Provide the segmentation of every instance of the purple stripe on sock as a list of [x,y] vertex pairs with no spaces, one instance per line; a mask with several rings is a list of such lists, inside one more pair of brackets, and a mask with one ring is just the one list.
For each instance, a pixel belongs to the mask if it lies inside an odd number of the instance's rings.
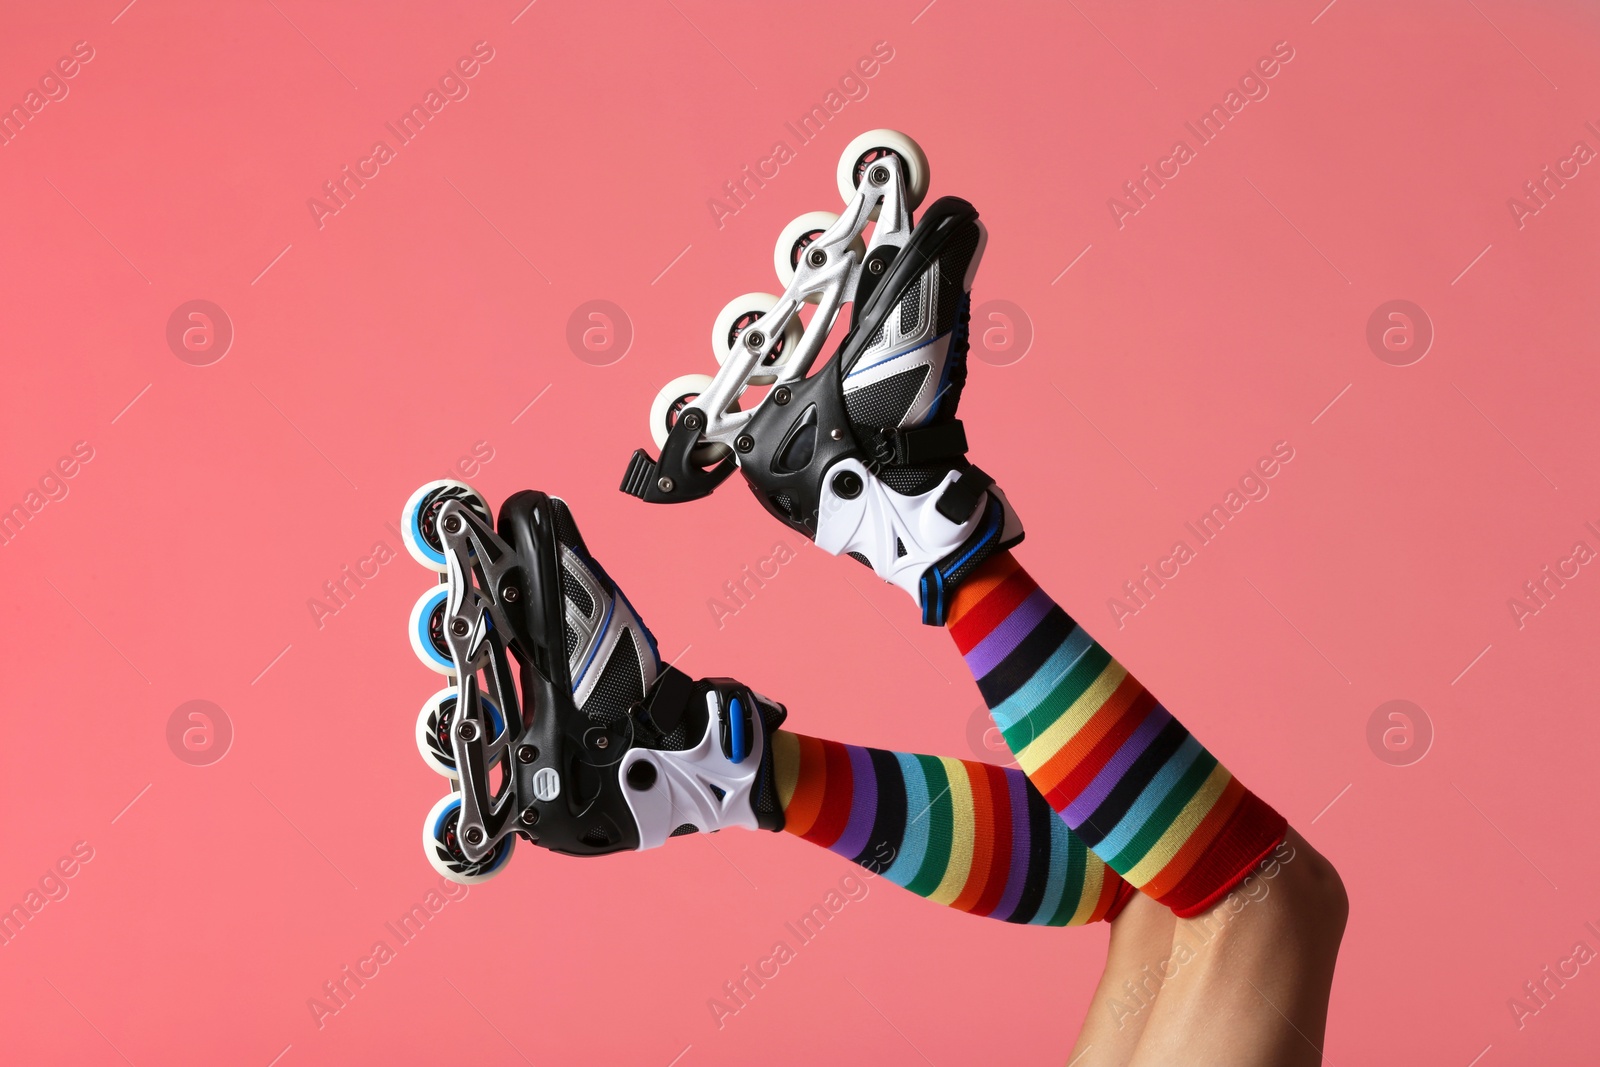
[[1172,718],[1170,713],[1158,703],[1134,732],[1112,757],[1090,784],[1061,814],[1068,824],[1075,829],[1098,808],[1135,760],[1140,756]]
[[1011,862],[1006,889],[990,917],[1003,921],[1009,920],[1020,900],[1025,882],[1029,874],[1029,858],[1031,850],[1030,825],[1027,808],[1026,778],[1019,770],[1006,769],[1003,773],[1009,787],[1011,814]]
[[865,850],[876,818],[878,803],[878,789],[874,767],[867,749],[853,745],[845,745],[850,757],[853,778],[852,803],[846,827],[840,837],[830,849],[852,860]]
[[1036,589],[997,626],[966,654],[964,659],[975,679],[981,679],[1025,639],[1055,604],[1042,589]]

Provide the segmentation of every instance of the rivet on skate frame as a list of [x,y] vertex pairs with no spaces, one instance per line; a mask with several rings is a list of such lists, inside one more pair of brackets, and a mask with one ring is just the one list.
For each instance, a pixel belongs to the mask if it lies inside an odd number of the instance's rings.
[[675,485],[674,481],[669,477],[661,477],[658,481],[658,488],[664,493],[671,493]]
[[842,428],[834,428],[830,433],[831,440],[839,441],[843,439],[844,435]]
[[465,831],[464,838],[467,843],[475,845],[482,841],[484,835],[482,829],[475,827],[470,827]]
[[538,757],[538,750],[536,746],[529,744],[523,744],[518,747],[517,752],[517,758],[519,762],[526,764],[532,763],[536,761]]
[[501,598],[504,603],[516,603],[520,595],[520,591],[516,585],[508,583],[501,589]]
[[683,415],[683,422],[689,429],[697,431],[701,429],[704,421],[702,416],[698,411],[690,410]]
[[884,260],[879,258],[875,258],[868,261],[867,268],[869,273],[876,275],[882,274],[886,265]]
[[465,637],[469,631],[470,627],[466,620],[457,618],[451,622],[451,630],[452,634],[458,637]]
[[530,806],[521,812],[519,818],[522,823],[527,826],[533,826],[537,824],[539,820],[539,812],[536,807]]
[[787,405],[791,398],[791,391],[786,387],[780,386],[773,390],[772,397],[775,404],[779,406]]
[[626,778],[628,785],[636,791],[647,791],[653,786],[657,778],[656,767],[643,759],[632,765],[627,771]]
[[738,451],[742,453],[749,453],[753,448],[755,444],[752,436],[748,434],[740,434],[735,441],[735,446]]
[[604,733],[595,735],[591,742],[594,748],[603,750],[609,747],[609,739]]
[[825,250],[821,249],[814,249],[808,253],[807,260],[810,265],[815,268],[819,268],[825,265],[827,261],[827,254]]
[[464,721],[459,724],[457,728],[457,733],[461,740],[471,742],[477,739],[478,731],[476,723],[471,721]]

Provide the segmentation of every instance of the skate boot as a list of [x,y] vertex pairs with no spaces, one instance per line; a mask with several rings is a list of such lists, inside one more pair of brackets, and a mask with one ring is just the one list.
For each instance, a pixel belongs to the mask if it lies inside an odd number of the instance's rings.
[[[918,600],[926,624],[942,624],[954,589],[989,556],[1022,540],[1021,523],[991,478],[966,459],[967,439],[956,413],[966,378],[971,287],[987,236],[973,206],[952,196],[937,200],[913,226],[912,213],[928,189],[928,164],[916,142],[892,130],[865,133],[848,146],[839,164],[840,191],[848,205],[842,217],[820,212],[803,215],[783,231],[775,254],[783,295],[750,294],[730,304],[718,318],[712,341],[721,366],[715,377],[687,376],[670,382],[653,404],[650,424],[661,459],[635,452],[621,488],[651,503],[681,502],[710,494],[737,466],[765,509],[830,553],[850,555]],[[817,372],[811,370],[843,304],[851,304],[848,334]]]
[[494,524],[484,498],[462,482],[439,480],[413,493],[403,515],[403,541],[416,560],[441,575],[441,584],[421,596],[410,615],[411,644],[423,662],[451,680],[423,706],[415,728],[419,750],[430,767],[451,779],[453,788],[428,814],[422,833],[427,860],[445,877],[470,885],[502,870],[518,835],[552,851],[584,856],[656,847],[677,834],[733,827],[782,829],[768,738],[785,717],[784,708],[730,679],[694,680],[660,661],[654,639],[620,590],[590,554],[564,501],[529,490],[506,499]]

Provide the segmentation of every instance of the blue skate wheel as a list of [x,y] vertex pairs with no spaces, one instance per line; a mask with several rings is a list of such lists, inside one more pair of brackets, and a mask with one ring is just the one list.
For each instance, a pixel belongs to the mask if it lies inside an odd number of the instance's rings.
[[441,798],[429,812],[423,827],[423,845],[426,858],[437,873],[458,884],[471,885],[485,882],[500,872],[508,862],[515,844],[515,834],[508,834],[497,843],[485,858],[475,863],[466,859],[455,836],[462,804],[460,793],[450,793]]
[[408,631],[413,650],[424,665],[442,674],[455,674],[455,669],[443,632],[443,624],[449,590],[447,586],[441,585],[425,592],[417,601],[410,612]]
[[448,566],[443,544],[436,524],[439,510],[447,500],[458,500],[487,523],[491,521],[487,501],[467,483],[451,479],[443,479],[424,484],[411,495],[403,509],[401,521],[402,540],[410,555],[420,564],[435,572],[444,573]]

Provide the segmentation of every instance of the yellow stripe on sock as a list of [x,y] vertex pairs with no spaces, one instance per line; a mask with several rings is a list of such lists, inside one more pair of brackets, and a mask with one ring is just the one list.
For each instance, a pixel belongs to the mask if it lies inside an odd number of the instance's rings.
[[1048,727],[1037,737],[1016,754],[1019,766],[1031,778],[1046,763],[1066,746],[1086,725],[1095,713],[1105,704],[1127,676],[1127,670],[1113,659],[1109,661],[1096,680]]
[[787,810],[792,800],[798,781],[801,759],[798,737],[785,731],[776,731],[771,738],[776,783],[779,794],[780,807]]
[[1143,859],[1125,874],[1125,879],[1137,888],[1149,883],[1172,860],[1218,800],[1231,779],[1231,774],[1219,762],[1198,791]]
[[971,782],[966,768],[960,760],[944,757],[939,757],[948,778],[954,819],[952,830],[951,852],[943,879],[928,899],[949,907],[964,890],[970,874],[974,849],[975,824]]
[[1104,873],[1107,868],[1103,863],[1095,862],[1095,856],[1091,853],[1078,903],[1078,907],[1068,925],[1075,926],[1082,925],[1090,921],[1099,902],[1104,883]]

